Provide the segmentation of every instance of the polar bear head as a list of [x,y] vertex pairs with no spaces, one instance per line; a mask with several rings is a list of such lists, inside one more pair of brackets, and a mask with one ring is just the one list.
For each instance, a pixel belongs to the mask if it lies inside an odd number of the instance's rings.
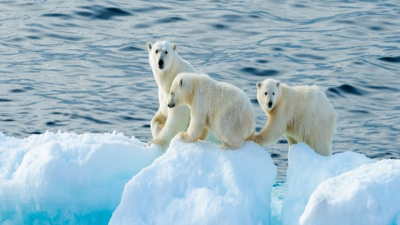
[[152,68],[160,71],[165,70],[167,70],[172,65],[174,58],[177,46],[175,43],[172,45],[167,41],[158,41],[153,45],[150,41],[147,45],[147,48],[149,52],[149,61]]
[[264,110],[268,112],[272,111],[277,103],[279,102],[281,95],[282,91],[281,90],[281,82],[277,80],[271,79],[267,79],[261,82],[257,82],[257,98],[259,103]]
[[169,99],[168,100],[168,106],[169,108],[173,108],[189,102],[192,97],[193,89],[193,84],[196,80],[194,78],[195,74],[189,73],[179,73],[175,78],[171,86]]

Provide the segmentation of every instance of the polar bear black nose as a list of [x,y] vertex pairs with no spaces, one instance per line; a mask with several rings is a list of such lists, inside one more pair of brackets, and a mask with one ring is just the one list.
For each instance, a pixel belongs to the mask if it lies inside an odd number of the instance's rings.
[[171,103],[169,103],[168,106],[170,108],[174,108],[175,104]]
[[271,100],[269,103],[268,101],[268,107],[271,108],[272,104]]
[[159,60],[158,63],[159,67],[162,68],[164,64],[163,60]]

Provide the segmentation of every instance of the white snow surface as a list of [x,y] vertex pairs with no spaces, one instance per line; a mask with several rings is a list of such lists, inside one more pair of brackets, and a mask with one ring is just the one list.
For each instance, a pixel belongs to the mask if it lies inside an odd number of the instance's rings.
[[[301,216],[308,202],[311,195],[323,181],[324,181],[348,171],[355,169],[362,165],[374,162],[374,161],[361,154],[350,152],[339,153],[328,157],[319,155],[312,150],[309,146],[304,143],[299,143],[290,147],[288,155],[288,162],[289,166],[287,172],[287,188],[282,207],[282,224],[287,225],[298,225],[300,216]],[[325,224],[323,223],[315,223],[318,224]]]
[[361,224],[366,225],[382,225],[399,223],[400,207],[400,160],[382,160],[375,163],[363,165],[358,168],[323,182],[318,187],[311,196],[306,208],[300,219],[300,224],[319,224],[334,225],[338,224],[345,225]]
[[174,139],[166,153],[156,146],[144,148],[144,143],[117,133],[99,134],[46,133],[22,139],[7,137],[0,133],[0,224],[115,224],[289,224],[375,224],[400,225],[400,160],[386,160],[376,161],[354,152],[341,153],[326,157],[318,155],[304,143],[291,146],[288,153],[289,164],[286,183],[275,182],[276,168],[266,150],[252,142],[247,142],[239,150],[221,150],[216,143],[200,142],[186,144]]
[[124,190],[120,204],[111,217],[110,224],[188,224],[270,224],[270,199],[271,189],[274,183],[277,170],[268,152],[253,142],[247,142],[238,150],[221,150],[219,146],[208,143],[200,142],[188,144],[173,139],[167,152],[150,166],[143,170],[129,181]]
[[80,135],[72,133],[55,133],[47,132],[40,135],[33,135],[24,139],[11,138],[0,133],[0,224],[107,224],[113,212],[119,203],[124,186],[129,180],[143,168],[149,165],[163,153],[158,147],[144,148],[144,143],[134,138],[129,138],[117,133],[103,134],[86,134]]

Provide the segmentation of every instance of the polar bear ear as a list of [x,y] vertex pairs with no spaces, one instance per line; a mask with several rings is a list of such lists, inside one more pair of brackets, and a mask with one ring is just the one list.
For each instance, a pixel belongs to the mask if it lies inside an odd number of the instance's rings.
[[179,85],[181,89],[183,85],[183,77],[180,81],[180,84]]
[[257,82],[257,88],[258,90],[261,86],[261,83],[259,82]]
[[280,85],[280,81],[278,81],[276,85],[278,88]]
[[152,43],[150,41],[149,43],[148,41],[147,46],[148,51],[151,51],[152,47]]
[[175,42],[173,45],[173,50],[176,51],[177,46]]

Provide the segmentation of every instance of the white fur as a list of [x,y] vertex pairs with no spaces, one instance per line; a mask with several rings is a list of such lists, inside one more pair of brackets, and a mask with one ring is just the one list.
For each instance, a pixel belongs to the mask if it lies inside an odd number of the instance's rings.
[[210,130],[216,137],[222,141],[222,148],[226,148],[235,149],[241,147],[245,140],[253,140],[255,129],[255,115],[250,101],[246,94],[241,90],[233,85],[221,82],[217,82],[205,74],[185,73],[181,73],[175,78],[171,87],[171,94],[169,98],[169,106],[175,107],[179,107],[183,105],[188,105],[190,109],[190,115],[191,117],[189,126],[186,132],[182,132],[177,135],[179,139],[186,142],[194,142],[205,135],[204,129]]
[[[148,146],[153,143],[158,145],[165,149],[168,147],[171,140],[178,132],[186,130],[189,122],[189,109],[187,106],[177,107],[170,110],[167,106],[167,102],[172,82],[177,75],[181,72],[195,72],[195,69],[185,60],[179,56],[176,50],[176,44],[171,45],[168,41],[158,41],[153,45],[149,42],[147,46],[149,53],[149,62],[153,72],[153,74],[158,86],[159,108],[151,122],[151,129],[153,140],[145,145]],[[161,58],[164,62],[164,67],[160,70],[158,62]]]
[[[318,153],[322,155],[331,155],[331,150],[332,138],[336,129],[336,117],[334,109],[330,102],[324,93],[319,90],[317,86],[303,86],[291,87],[276,80],[271,79],[267,79],[262,82],[257,82],[257,98],[259,103],[268,116],[268,120],[265,126],[255,138],[258,143],[262,145],[276,143],[284,134],[290,145],[300,142],[305,142]],[[269,102],[273,103],[270,108],[268,104]]]

